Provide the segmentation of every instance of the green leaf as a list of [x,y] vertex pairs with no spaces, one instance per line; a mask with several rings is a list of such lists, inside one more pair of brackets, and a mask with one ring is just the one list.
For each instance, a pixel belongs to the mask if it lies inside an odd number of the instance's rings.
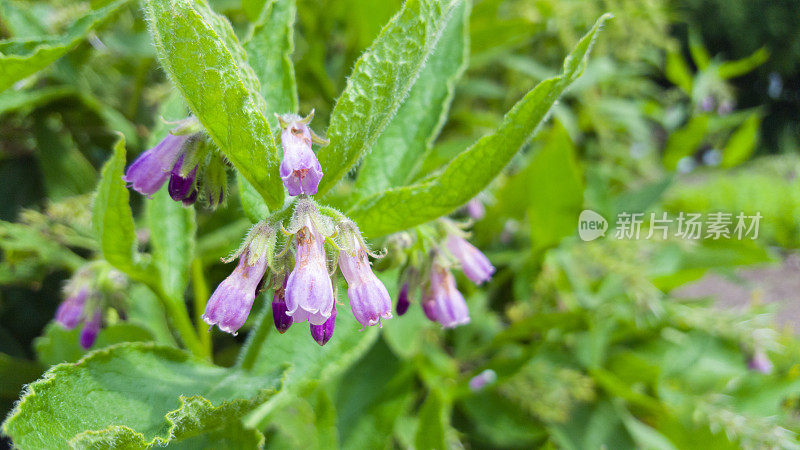
[[298,108],[298,99],[294,68],[291,57],[294,50],[293,29],[296,13],[295,0],[267,0],[243,42],[251,66],[260,82],[260,92],[267,105],[266,115],[270,119],[273,113],[296,113]]
[[33,108],[47,103],[53,100],[61,99],[75,94],[76,92],[73,88],[65,86],[60,86],[56,87],[45,87],[36,89],[22,90],[8,90],[0,93],[0,115],[26,108]]
[[683,158],[694,154],[705,138],[708,127],[709,117],[704,114],[699,114],[692,117],[687,124],[672,133],[667,140],[664,151],[663,160],[664,167],[669,170],[675,170],[679,161]]
[[[68,330],[53,321],[47,325],[42,335],[34,340],[33,345],[38,361],[45,366],[49,366],[64,363],[76,362],[88,352],[80,346],[80,327]],[[125,322],[120,322],[101,329],[93,348],[98,349],[124,342],[144,342],[153,340],[152,334],[140,326]]]
[[370,48],[357,61],[345,89],[333,110],[327,134],[331,144],[317,152],[324,174],[317,191],[322,195],[333,187],[374,145],[407,97],[423,69],[426,61],[434,51],[448,23],[454,16],[455,9],[463,0],[407,0],[400,12],[385,26]]
[[176,0],[164,1],[145,0],[144,7],[159,58],[165,70],[182,93],[188,105],[217,145],[240,173],[249,181],[270,207],[278,209],[284,202],[284,190],[278,171],[279,162],[273,135],[265,115],[266,107],[259,93],[259,83],[253,70],[247,63],[244,51],[236,38],[229,22],[213,12],[205,1]]
[[[297,113],[298,105],[297,88],[291,56],[294,49],[293,36],[293,26],[296,14],[295,0],[282,1],[270,0],[264,3],[243,44],[254,72],[260,81],[261,93],[266,102],[265,115],[270,120],[274,113]],[[243,210],[251,221],[256,222],[269,216],[269,209],[255,188],[239,173],[237,177],[240,197]]]
[[129,203],[129,193],[122,178],[125,167],[125,140],[121,135],[114,147],[114,152],[103,168],[94,201],[92,216],[93,227],[99,242],[103,256],[107,261],[120,270],[137,280],[148,280],[151,276],[142,262],[138,260],[134,222]]
[[173,348],[141,343],[128,343],[94,352],[75,364],[62,364],[54,367],[42,378],[31,385],[3,425],[3,432],[10,436],[15,446],[22,448],[65,448],[69,446],[103,448],[140,448],[164,445],[210,432],[221,433],[231,439],[231,432],[223,433],[252,408],[272,396],[280,383],[280,371],[256,376],[210,365],[192,358],[188,353]]
[[665,71],[665,75],[669,81],[677,86],[686,93],[691,95],[694,81],[692,74],[683,56],[677,51],[669,51],[666,56]]
[[741,126],[734,131],[723,149],[721,166],[727,168],[741,164],[751,156],[755,149],[758,139],[760,129],[761,119],[758,113],[752,113]]
[[162,189],[145,203],[147,220],[150,233],[150,239],[153,263],[160,277],[160,284],[163,291],[170,300],[183,303],[184,293],[188,284],[190,266],[194,255],[196,226],[194,209],[185,207],[179,202],[173,201],[166,189]]
[[582,172],[576,160],[575,147],[566,130],[559,122],[555,122],[552,130],[548,134],[542,148],[534,155],[526,172],[531,198],[528,208],[528,220],[530,224],[532,247],[538,251],[557,244],[566,236],[574,234],[575,225],[583,205],[583,183]]
[[114,14],[123,6],[128,3],[128,0],[117,0],[98,9],[92,10],[75,22],[63,35],[34,38],[11,39],[0,41],[0,93],[19,81],[31,75],[48,66],[76,46],[94,29]]
[[309,384],[319,380],[329,380],[345,371],[370,349],[378,335],[378,329],[371,327],[362,331],[361,326],[349,312],[347,306],[339,306],[340,312],[337,316],[335,334],[325,346],[320,346],[310,337],[307,324],[296,324],[283,334],[273,333],[267,337],[252,371],[253,374],[272,373],[284,367],[288,367],[281,395],[259,408],[245,423],[249,426],[260,429],[266,425],[264,420],[281,397],[300,390]]
[[718,69],[719,76],[724,80],[740,76],[750,72],[768,60],[769,56],[769,52],[766,48],[762,47],[752,54],[745,58],[739,60],[721,63]]
[[449,417],[448,406],[440,392],[434,389],[430,391],[422,405],[418,415],[419,419],[419,423],[415,439],[416,448],[421,450],[430,449],[447,449],[446,433],[449,422]]
[[463,2],[457,6],[444,30],[436,48],[429,58],[407,98],[375,144],[371,152],[366,155],[359,170],[356,186],[358,195],[362,197],[393,187],[408,184],[445,122],[456,84],[462,73],[468,60],[468,32],[469,2]]
[[370,236],[381,236],[417,225],[447,214],[460,207],[486,187],[503,169],[528,140],[562,92],[582,73],[589,52],[599,30],[611,15],[603,15],[596,23],[592,29],[578,44],[575,49],[565,60],[562,75],[542,81],[511,109],[495,133],[482,138],[471,147],[460,154],[446,166],[441,174],[431,177],[413,185],[388,190],[362,200],[350,210],[349,215],[356,221],[363,232]]
[[50,120],[36,120],[34,137],[37,149],[36,154],[41,167],[44,181],[49,197],[55,200],[91,192],[97,179],[97,172],[88,160],[80,151],[63,126],[56,118]]

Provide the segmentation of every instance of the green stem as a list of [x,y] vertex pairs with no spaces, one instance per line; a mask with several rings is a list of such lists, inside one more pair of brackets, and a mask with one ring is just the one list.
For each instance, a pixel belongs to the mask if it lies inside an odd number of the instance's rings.
[[195,258],[192,262],[191,272],[192,278],[193,294],[194,318],[196,326],[196,330],[200,341],[207,354],[212,354],[212,350],[211,335],[202,318],[206,302],[209,297],[209,289],[204,274],[204,268],[202,262],[199,258]]
[[185,304],[177,302],[167,298],[162,294],[158,294],[162,300],[175,328],[184,344],[191,353],[204,359],[210,359],[210,355],[203,346],[194,328]]
[[264,303],[256,321],[256,328],[250,333],[246,342],[240,351],[237,367],[246,371],[251,370],[267,336],[272,327],[273,322],[270,317],[271,313],[271,304],[270,297],[273,291],[269,290],[262,294],[264,298]]

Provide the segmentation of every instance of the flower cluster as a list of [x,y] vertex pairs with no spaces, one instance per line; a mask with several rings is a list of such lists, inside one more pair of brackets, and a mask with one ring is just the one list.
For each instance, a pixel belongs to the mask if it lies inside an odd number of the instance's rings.
[[[465,299],[457,287],[451,268],[459,267],[467,278],[479,285],[489,280],[495,271],[494,267],[483,253],[465,239],[466,234],[453,223],[444,219],[439,222],[439,232],[433,235],[443,235],[440,239],[428,239],[433,241],[421,247],[430,247],[426,257],[416,259],[424,262],[408,264],[404,273],[402,285],[396,308],[398,315],[402,315],[408,310],[410,303],[410,291],[419,287],[422,293],[421,305],[426,317],[430,320],[439,323],[446,329],[469,323],[470,319],[469,312]],[[427,275],[420,278],[421,272]]]
[[225,162],[217,151],[212,151],[211,146],[206,138],[198,121],[191,117],[179,121],[166,137],[157,145],[141,154],[128,168],[122,179],[138,192],[149,197],[156,193],[168,180],[168,193],[173,200],[182,202],[186,207],[195,203],[201,193],[210,208],[215,208],[223,202],[227,178]]
[[[294,324],[308,322],[311,335],[318,344],[325,345],[333,335],[337,314],[337,268],[347,284],[347,295],[353,315],[364,328],[381,324],[392,317],[392,303],[388,290],[373,271],[370,257],[377,258],[369,249],[356,224],[337,211],[317,205],[309,196],[316,194],[324,172],[311,145],[328,143],[309,128],[314,111],[304,118],[293,114],[277,116],[281,131],[282,160],[279,169],[280,176],[289,196],[297,197],[288,227],[284,227],[284,216],[279,213],[254,225],[237,251],[223,261],[230,262],[238,258],[237,266],[227,278],[218,285],[208,301],[202,319],[209,324],[234,335],[244,326],[257,296],[264,286],[272,286],[272,318],[277,330],[283,334]],[[451,268],[459,266],[468,278],[478,284],[488,281],[494,270],[487,258],[464,239],[466,235],[451,222],[440,220],[439,225],[449,230],[431,246],[424,263],[409,266],[404,273],[408,274],[398,296],[397,313],[402,316],[410,306],[412,290],[422,290],[422,307],[429,318],[449,328],[470,322],[469,312],[463,296],[458,290]],[[152,194],[169,178],[169,193],[175,199],[190,203],[196,199],[198,173],[204,172],[204,184],[214,184],[214,176],[224,179],[224,173],[215,175],[210,168],[198,168],[197,146],[190,143],[199,140],[199,132],[185,133],[191,125],[182,125],[155,148],[145,153],[129,168],[126,179],[134,188],[147,195]],[[405,254],[410,244],[394,238],[389,240],[393,250],[391,260]],[[475,200],[470,209],[475,218],[483,214],[481,201]]]
[[381,325],[383,320],[391,318],[391,301],[388,291],[372,270],[369,258],[370,253],[355,224],[340,215],[334,219],[320,212],[316,204],[305,196],[297,202],[288,230],[283,228],[284,250],[274,256],[277,239],[277,225],[261,222],[252,228],[241,248],[232,257],[239,257],[239,264],[232,274],[219,285],[209,300],[203,319],[211,325],[217,325],[221,330],[234,334],[243,326],[264,278],[269,267],[271,269],[273,289],[272,312],[275,325],[279,332],[284,333],[294,324],[308,322],[313,339],[323,346],[333,335],[337,313],[335,288],[331,273],[337,264],[348,285],[348,296],[353,314],[363,327]]
[[82,347],[87,350],[93,345],[104,323],[104,312],[110,305],[121,309],[119,293],[127,286],[127,279],[122,273],[112,269],[102,261],[88,264],[77,271],[64,287],[65,298],[59,306],[55,315],[55,321],[65,328],[72,329],[82,324],[79,340]]

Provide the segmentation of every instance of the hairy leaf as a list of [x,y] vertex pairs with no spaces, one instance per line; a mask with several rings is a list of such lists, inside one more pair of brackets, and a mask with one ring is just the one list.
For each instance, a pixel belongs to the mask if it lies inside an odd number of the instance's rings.
[[357,61],[345,89],[333,110],[327,135],[330,140],[330,145],[321,149],[317,154],[324,173],[318,193],[323,194],[334,186],[373,146],[405,100],[424,67],[427,59],[434,51],[457,6],[461,4],[462,0],[407,0],[402,9],[381,32],[372,45]]
[[[69,330],[52,321],[45,329],[42,335],[34,340],[33,345],[38,361],[45,366],[75,362],[88,352],[80,346],[80,326]],[[102,328],[92,348],[98,349],[125,342],[153,341],[153,336],[149,331],[136,324],[121,322]]]
[[33,74],[49,65],[72,49],[92,31],[126,4],[130,0],[117,0],[95,10],[91,10],[87,14],[76,21],[63,35],[39,38],[23,38],[0,41],[0,91],[4,91],[18,81]]
[[384,235],[417,225],[447,214],[464,204],[487,186],[502,170],[516,153],[523,147],[559,96],[582,72],[591,47],[599,30],[610,15],[603,15],[596,23],[589,33],[583,37],[571,54],[565,60],[562,74],[541,82],[511,109],[495,133],[482,138],[450,162],[441,173],[413,185],[392,189],[376,194],[361,201],[350,210],[349,215],[358,222],[362,231],[371,236]]
[[194,254],[196,226],[194,209],[184,207],[181,203],[172,200],[166,189],[162,189],[150,198],[145,204],[154,266],[159,274],[162,290],[171,301],[183,302],[184,292],[188,284],[189,270]]
[[265,114],[266,108],[259,92],[259,83],[253,70],[247,63],[245,54],[227,20],[213,12],[205,1],[176,0],[164,1],[147,0],[143,4],[161,63],[183,95],[189,107],[224,154],[272,208],[279,208],[284,200],[283,186],[278,173],[278,159],[274,138]]
[[[282,1],[271,0],[264,3],[256,21],[244,41],[244,46],[254,71],[260,81],[261,93],[267,104],[266,117],[274,123],[273,114],[293,113],[297,112],[298,104],[296,81],[291,56],[294,49],[293,36],[293,26],[295,19],[296,9],[294,0]],[[268,216],[269,209],[250,183],[243,176],[237,175],[238,185],[242,207],[248,217],[254,222],[261,220]]]
[[135,228],[132,214],[129,204],[129,193],[122,178],[125,167],[125,141],[121,134],[114,148],[114,152],[103,168],[94,201],[92,216],[92,220],[95,233],[100,243],[102,254],[107,261],[136,280],[146,280],[150,276],[145,265],[140,261],[136,246]]
[[350,312],[348,306],[341,305],[337,316],[335,334],[325,346],[320,346],[311,338],[307,324],[296,324],[283,334],[274,333],[267,337],[252,373],[272,373],[283,367],[288,366],[283,392],[273,400],[260,407],[246,423],[259,429],[265,425],[262,421],[280,398],[291,393],[316,380],[328,380],[340,374],[359,359],[372,345],[379,332],[374,326],[362,331],[361,327]]
[[48,371],[43,378],[31,384],[3,426],[4,433],[10,436],[16,446],[23,448],[65,448],[69,446],[103,448],[139,448],[164,445],[209,432],[224,430],[236,422],[248,411],[274,394],[280,383],[280,371],[255,376],[207,364],[193,358],[187,353],[173,348],[141,343],[126,343],[95,352],[74,364],[61,364]]
[[444,124],[457,81],[465,68],[468,56],[468,30],[469,2],[462,2],[453,13],[452,18],[446,26],[436,48],[425,64],[424,68],[405,101],[363,162],[359,170],[356,186],[358,195],[363,197],[390,188],[408,184],[416,166],[420,163]]

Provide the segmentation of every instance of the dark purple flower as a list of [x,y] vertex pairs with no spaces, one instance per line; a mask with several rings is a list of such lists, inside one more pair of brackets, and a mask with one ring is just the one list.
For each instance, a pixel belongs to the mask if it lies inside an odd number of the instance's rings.
[[304,227],[297,232],[297,247],[295,267],[288,277],[287,281],[285,297],[288,310],[287,315],[291,316],[294,323],[301,323],[307,320],[314,325],[321,325],[325,323],[332,313],[334,302],[332,283],[326,267],[326,257],[322,236],[309,220]]
[[202,317],[204,321],[210,325],[217,325],[221,330],[236,335],[238,329],[243,326],[249,314],[256,295],[256,290],[267,268],[267,261],[264,255],[254,261],[250,261],[249,250],[240,255],[237,267],[216,289],[207,303],[205,311]]
[[400,316],[404,315],[407,311],[410,305],[409,296],[408,294],[409,286],[407,282],[402,286],[398,295],[398,298],[396,306],[396,311],[399,317]]
[[80,289],[77,293],[66,298],[59,306],[54,319],[66,329],[71,329],[75,327],[80,323],[88,296],[88,289],[85,287]]
[[181,200],[185,207],[186,206],[190,206],[196,202],[198,195],[198,191],[194,188],[191,193],[188,196]]
[[773,369],[773,365],[766,353],[760,350],[754,352],[751,358],[748,362],[748,369],[765,374],[770,374]]
[[490,279],[495,270],[487,257],[474,246],[461,237],[454,234],[450,234],[447,239],[447,248],[458,260],[465,275],[476,284],[480,284]]
[[196,165],[185,177],[181,176],[185,155],[181,154],[178,158],[172,169],[168,185],[168,191],[171,198],[176,201],[182,201],[190,197],[195,192],[194,187],[194,183],[198,167]]
[[100,308],[98,308],[93,311],[91,318],[85,322],[80,334],[80,344],[82,348],[87,349],[91,348],[94,343],[101,328],[102,316],[102,312]]
[[123,180],[141,194],[149,196],[157,192],[170,176],[171,170],[179,156],[184,145],[191,135],[178,135],[168,134],[157,146],[142,153],[128,168]]
[[472,199],[467,203],[466,207],[468,215],[473,219],[478,220],[482,219],[485,215],[485,208],[482,202],[476,197]]
[[310,327],[311,334],[313,338],[320,346],[324,346],[330,339],[334,331],[336,315],[337,313],[335,304],[331,311],[330,317],[321,325],[317,325],[311,324]]
[[283,158],[280,165],[279,172],[285,186],[290,196],[296,196],[302,194],[316,194],[319,183],[323,175],[321,166],[312,148],[312,140],[316,137],[306,124],[311,118],[302,119],[298,116],[286,116],[290,120],[287,124],[281,119],[282,125],[286,125],[281,132],[281,143],[283,150]]
[[431,274],[430,288],[432,297],[435,304],[435,316],[437,321],[445,328],[453,328],[460,325],[468,323],[470,320],[468,308],[462,294],[457,289],[454,277],[448,269],[434,264]]
[[353,314],[363,327],[381,325],[381,320],[391,318],[391,301],[387,290],[383,284],[372,271],[367,252],[364,248],[359,246],[352,255],[343,249],[339,255],[339,267],[348,284],[348,296]]
[[278,332],[282,334],[289,329],[293,322],[292,318],[286,314],[288,310],[284,296],[284,288],[281,287],[276,288],[272,303],[272,311],[274,323]]

